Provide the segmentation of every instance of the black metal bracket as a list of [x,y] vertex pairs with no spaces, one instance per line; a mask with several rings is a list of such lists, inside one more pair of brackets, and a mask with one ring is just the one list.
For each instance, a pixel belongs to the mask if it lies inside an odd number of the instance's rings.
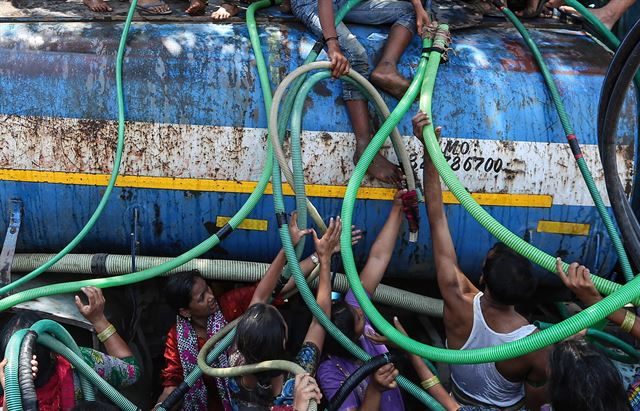
[[132,222],[132,227],[130,235],[131,245],[131,268],[132,272],[137,272],[136,263],[136,257],[139,252],[140,247],[139,234],[138,225],[139,227],[139,214],[140,212],[139,207],[135,206],[132,210],[133,217]]
[[9,207],[10,209],[9,223],[2,249],[0,253],[0,283],[4,285],[11,283],[11,268],[15,252],[19,232],[22,221],[23,211],[23,204],[21,200],[17,199],[11,199]]

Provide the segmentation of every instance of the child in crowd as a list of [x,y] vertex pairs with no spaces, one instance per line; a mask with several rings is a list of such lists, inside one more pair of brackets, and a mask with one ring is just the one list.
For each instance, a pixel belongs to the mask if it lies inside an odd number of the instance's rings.
[[[285,358],[285,348],[288,336],[288,327],[282,316],[275,307],[267,303],[280,276],[280,271],[268,272],[260,282],[253,296],[250,307],[238,323],[235,342],[236,352],[231,355],[230,365],[235,366]],[[306,389],[307,399],[312,398],[319,401],[321,396],[318,388],[310,377],[298,377],[305,379],[304,387],[296,386],[293,376],[285,376],[282,372],[272,371],[229,379],[229,384],[234,402],[239,411],[260,410],[293,410],[294,392]],[[319,281],[316,299],[318,304],[328,317],[330,314],[331,303],[330,298],[331,293],[330,274],[331,256],[338,247],[341,227],[340,218],[332,219],[327,230],[320,240],[313,230],[315,247],[320,266]],[[311,375],[315,374],[325,336],[325,330],[314,316],[295,361]]]
[[[400,99],[409,86],[409,81],[398,72],[397,64],[404,51],[416,33],[420,34],[432,23],[420,0],[364,0],[356,5],[344,18],[345,22],[375,25],[392,24],[389,35],[380,60],[371,74],[371,80],[374,85],[395,97]],[[365,77],[369,76],[369,57],[363,46],[349,30],[345,24],[341,23],[336,27],[334,23],[334,12],[345,4],[347,0],[290,0],[283,6],[303,22],[316,38],[324,37],[326,43],[328,56],[331,62],[333,76],[337,78],[347,73],[352,68]],[[349,83],[343,83],[343,94],[356,139],[356,148],[353,160],[356,164],[362,153],[369,143],[373,135],[369,117],[368,102],[355,86]],[[367,171],[372,177],[400,188],[402,181],[402,171],[378,153]],[[238,5],[226,1],[211,15],[214,20],[226,19],[239,13]]]

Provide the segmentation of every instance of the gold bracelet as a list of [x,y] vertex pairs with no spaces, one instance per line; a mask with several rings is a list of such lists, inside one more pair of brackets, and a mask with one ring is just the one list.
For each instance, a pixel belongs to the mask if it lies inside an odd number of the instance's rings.
[[623,321],[620,327],[624,332],[629,333],[632,329],[635,323],[636,317],[632,312],[628,311],[626,311],[624,320]]
[[100,342],[103,343],[112,336],[112,335],[116,333],[116,330],[113,324],[108,324],[110,325],[101,332],[97,334],[97,337]]
[[428,390],[434,386],[441,383],[438,377],[434,375],[434,376],[421,382],[421,385],[424,390]]

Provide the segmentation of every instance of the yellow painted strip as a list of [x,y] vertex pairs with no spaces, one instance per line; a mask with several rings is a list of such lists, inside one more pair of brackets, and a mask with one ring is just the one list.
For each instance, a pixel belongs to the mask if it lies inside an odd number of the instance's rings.
[[[250,219],[246,219],[241,222],[237,228],[238,229],[252,230],[259,231],[268,231],[268,220]],[[216,227],[222,227],[230,221],[231,217],[221,216],[217,216],[216,221]]]
[[[250,193],[256,188],[257,182],[243,181],[215,180],[143,176],[130,176],[120,175],[116,183],[116,187],[195,191],[243,193]],[[74,173],[45,171],[0,169],[0,180],[24,182],[98,186],[104,186],[108,184],[109,175],[103,174]],[[552,195],[542,195],[491,193],[473,193],[472,195],[480,205],[493,206],[537,207],[549,208],[552,204]],[[306,188],[306,194],[312,197],[331,198],[343,198],[346,191],[346,186],[308,184]],[[392,199],[396,190],[391,188],[361,187],[358,192],[357,199],[386,200]],[[443,192],[443,201],[448,204],[458,204],[457,199],[449,192]],[[284,195],[294,195],[292,190],[286,183],[283,188]],[[273,194],[271,183],[265,190],[266,194]]]
[[551,221],[541,220],[538,222],[537,231],[542,232],[560,234],[576,235],[587,236],[590,230],[590,224],[574,223],[567,222]]
[[[548,208],[552,206],[553,202],[553,197],[549,195],[517,194],[493,193],[471,193],[471,195],[480,205],[487,206],[501,206],[524,207],[533,207]],[[459,202],[451,192],[443,192],[443,202],[447,204],[459,204]]]

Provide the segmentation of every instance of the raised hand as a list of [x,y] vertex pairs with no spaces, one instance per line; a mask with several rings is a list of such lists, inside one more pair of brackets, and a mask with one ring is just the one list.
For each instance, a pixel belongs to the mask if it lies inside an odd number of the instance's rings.
[[292,242],[295,247],[303,237],[313,231],[310,229],[299,230],[297,223],[298,215],[297,211],[293,211],[291,215],[291,219],[288,226]]
[[101,290],[92,286],[81,288],[82,292],[88,297],[88,305],[83,304],[79,296],[75,295],[75,303],[80,313],[93,325],[96,330],[101,325],[108,323],[104,314],[105,299]]
[[329,263],[334,249],[339,245],[339,242],[341,230],[341,220],[339,216],[335,218],[331,218],[327,230],[321,238],[318,238],[317,233],[313,229],[313,234],[316,252],[319,260],[325,263]]

